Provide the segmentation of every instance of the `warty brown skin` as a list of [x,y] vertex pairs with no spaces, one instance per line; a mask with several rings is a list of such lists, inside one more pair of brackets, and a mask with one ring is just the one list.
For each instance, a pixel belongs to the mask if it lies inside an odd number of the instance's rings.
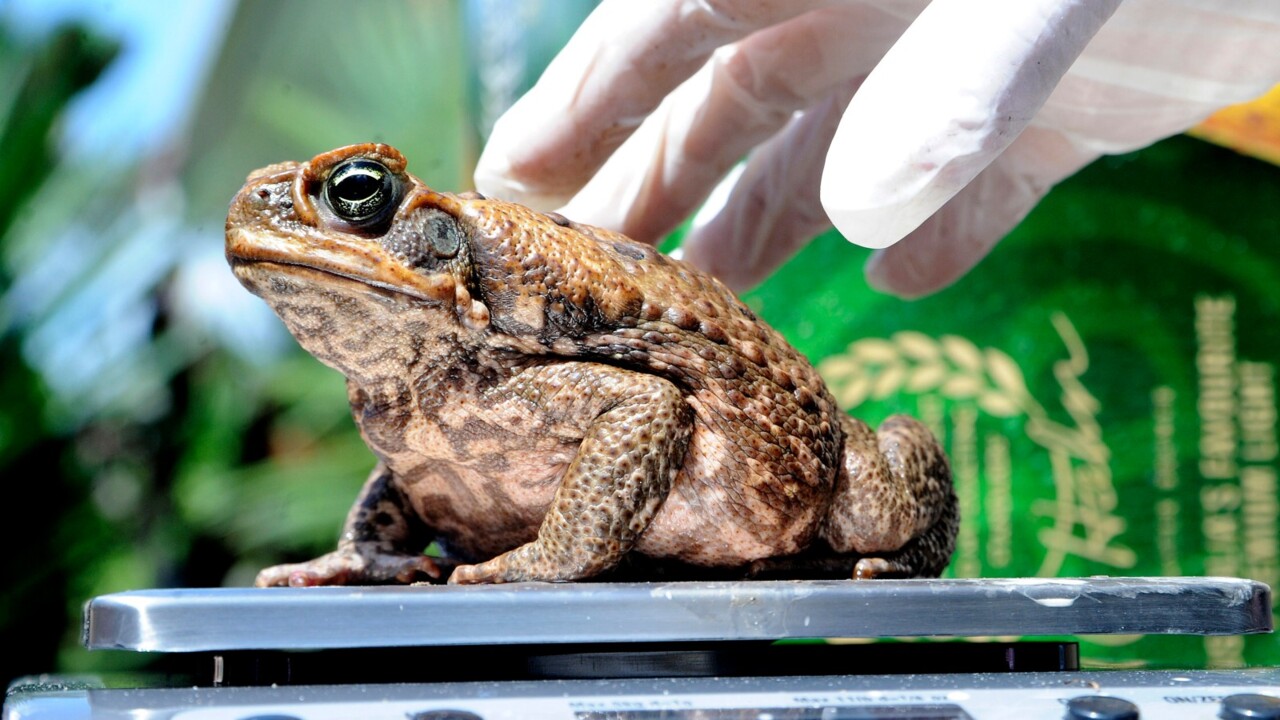
[[[896,415],[875,431],[841,411],[811,365],[717,280],[622,235],[476,194],[437,193],[406,172],[404,158],[390,146],[366,143],[254,172],[231,204],[226,227],[226,254],[241,284],[270,303],[305,349],[346,376],[353,414],[378,463],[349,515],[337,551],[307,563],[269,568],[258,576],[260,586],[402,581],[441,576],[453,565],[450,582],[566,581],[593,577],[636,559],[645,567],[720,568],[743,574],[820,568],[847,576],[938,575],[950,559],[958,520],[947,461],[931,434],[917,421]],[[394,181],[385,216],[375,222],[350,220],[326,193],[344,182],[351,160],[375,160]],[[439,563],[421,554],[432,540],[446,553]]]

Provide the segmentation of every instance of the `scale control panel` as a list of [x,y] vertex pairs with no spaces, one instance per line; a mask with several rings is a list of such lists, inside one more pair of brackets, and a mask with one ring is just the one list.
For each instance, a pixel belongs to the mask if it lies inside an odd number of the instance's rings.
[[1017,720],[1032,718],[1080,720],[1280,719],[1280,668],[1263,670],[1174,672],[1135,671],[766,678],[717,678],[533,681],[423,684],[137,689],[26,690],[12,687],[5,708],[4,720],[48,720],[54,718],[132,718],[198,720],[514,720]]

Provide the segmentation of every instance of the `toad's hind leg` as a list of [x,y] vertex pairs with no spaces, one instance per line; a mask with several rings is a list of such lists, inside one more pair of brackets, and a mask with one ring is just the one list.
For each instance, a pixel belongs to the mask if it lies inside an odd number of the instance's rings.
[[874,432],[866,423],[848,416],[841,417],[846,436],[845,457],[837,479],[833,501],[823,529],[823,537],[836,552],[863,555],[854,570],[855,577],[900,576],[937,576],[946,566],[953,550],[958,523],[957,502],[945,454],[931,432],[920,421],[904,416],[892,416]]

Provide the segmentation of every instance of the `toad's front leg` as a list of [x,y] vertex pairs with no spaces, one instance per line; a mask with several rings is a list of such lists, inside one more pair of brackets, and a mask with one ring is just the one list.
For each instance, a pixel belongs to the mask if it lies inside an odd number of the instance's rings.
[[569,581],[590,577],[615,566],[634,545],[662,504],[681,465],[692,431],[693,413],[676,386],[664,378],[593,363],[570,363],[531,368],[521,373],[514,384],[515,391],[549,413],[583,425],[585,430],[578,452],[566,470],[535,540],[480,564],[457,567],[448,582],[458,584],[530,581]]
[[397,582],[404,583],[441,577],[442,572],[432,559],[421,553],[430,540],[428,529],[411,511],[391,471],[380,462],[369,477],[346,520],[337,550],[303,563],[272,566],[261,571],[254,582],[259,587],[363,584]]

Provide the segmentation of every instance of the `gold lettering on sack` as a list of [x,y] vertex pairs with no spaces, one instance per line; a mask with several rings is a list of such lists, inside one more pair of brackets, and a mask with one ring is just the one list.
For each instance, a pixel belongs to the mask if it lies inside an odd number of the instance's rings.
[[1116,511],[1119,504],[1110,466],[1110,451],[1104,441],[1097,418],[1102,406],[1082,383],[1081,378],[1089,368],[1089,357],[1082,339],[1065,314],[1055,312],[1051,320],[1067,351],[1067,357],[1053,364],[1053,373],[1061,388],[1060,403],[1075,423],[1074,427],[1051,421],[1044,409],[1037,406],[1029,415],[1026,434],[1050,453],[1057,493],[1053,501],[1041,501],[1033,505],[1033,513],[1052,519],[1052,524],[1037,533],[1047,553],[1038,574],[1042,576],[1057,575],[1069,554],[1124,570],[1136,565],[1136,552],[1117,541],[1126,528],[1126,522]]
[[1178,493],[1180,486],[1178,451],[1176,442],[1177,422],[1176,406],[1177,392],[1170,386],[1157,386],[1151,393],[1153,440],[1152,483],[1159,496],[1155,504],[1156,532],[1156,549],[1162,574],[1172,576],[1183,574],[1180,556],[1180,543],[1182,520],[1182,508]]
[[[1274,364],[1240,359],[1236,344],[1236,300],[1231,296],[1203,296],[1195,298],[1196,365],[1198,390],[1197,407],[1200,422],[1199,451],[1201,526],[1205,575],[1247,576],[1274,585],[1280,581],[1280,553],[1277,520],[1280,510],[1277,483],[1277,415]],[[1243,638],[1233,637],[1210,637],[1205,639],[1206,661],[1210,667],[1239,667],[1245,663]]]
[[1278,456],[1276,423],[1277,415],[1274,366],[1269,363],[1241,361],[1238,367],[1240,395],[1240,482],[1242,498],[1243,554],[1245,575],[1274,587],[1280,584],[1280,536],[1278,521],[1280,517],[1280,496],[1278,488],[1276,462]]

